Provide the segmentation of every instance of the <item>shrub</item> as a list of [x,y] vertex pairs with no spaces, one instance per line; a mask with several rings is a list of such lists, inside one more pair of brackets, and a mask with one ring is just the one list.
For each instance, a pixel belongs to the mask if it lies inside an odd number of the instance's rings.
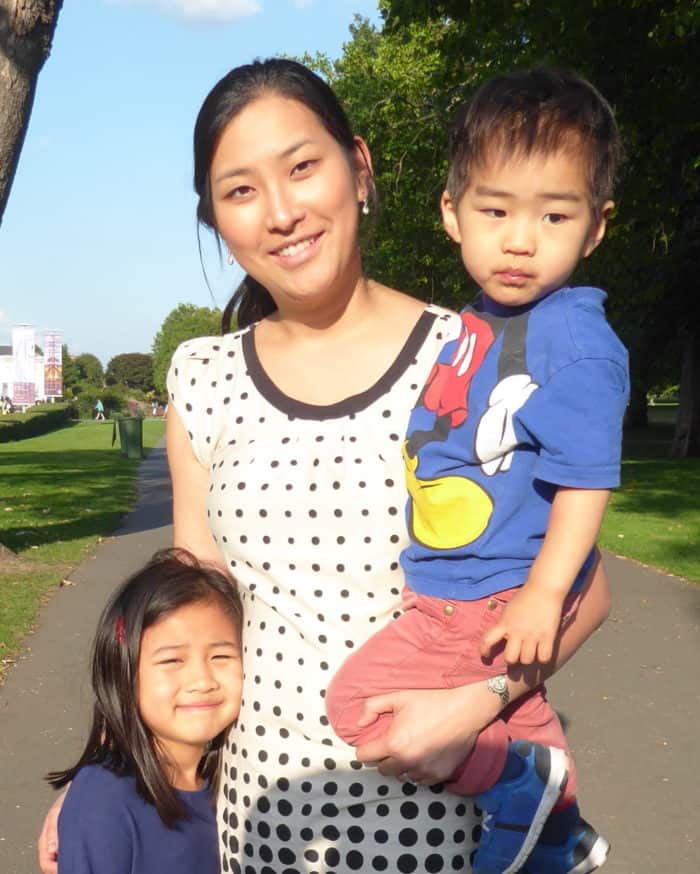
[[31,408],[25,413],[15,413],[0,417],[0,443],[20,440],[50,432],[66,425],[75,415],[75,408],[70,404],[42,404]]
[[124,395],[120,392],[111,388],[103,390],[93,386],[85,386],[75,400],[79,418],[84,419],[94,418],[95,412],[95,405],[98,399],[102,400],[105,410],[105,415],[108,417],[110,413],[116,412],[120,412],[123,408],[125,401]]

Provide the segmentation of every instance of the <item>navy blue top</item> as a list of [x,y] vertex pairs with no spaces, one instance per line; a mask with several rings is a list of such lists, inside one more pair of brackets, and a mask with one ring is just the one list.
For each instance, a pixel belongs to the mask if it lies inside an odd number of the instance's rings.
[[[500,306],[482,294],[462,312],[462,335],[444,346],[409,422],[405,452],[409,494],[407,518],[411,541],[400,557],[408,586],[418,593],[459,600],[479,599],[524,583],[544,538],[556,488],[608,489],[619,485],[622,421],[629,392],[627,352],[604,318],[604,293],[596,288],[564,288],[518,309]],[[590,556],[572,586],[579,588],[590,563]]]
[[215,815],[208,788],[193,792],[177,791],[191,815],[190,820],[180,820],[173,829],[166,828],[153,805],[147,803],[137,794],[134,776],[118,776],[98,764],[82,768],[72,782],[60,812],[58,824],[59,845],[58,874],[202,874],[219,874],[219,865]]

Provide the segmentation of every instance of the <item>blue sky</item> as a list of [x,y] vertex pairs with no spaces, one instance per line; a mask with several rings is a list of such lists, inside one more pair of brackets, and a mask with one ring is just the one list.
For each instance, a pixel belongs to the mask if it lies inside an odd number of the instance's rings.
[[11,324],[26,323],[61,331],[72,353],[92,352],[105,362],[120,352],[150,351],[152,339],[167,314],[179,303],[224,306],[240,275],[236,267],[220,266],[208,233],[202,232],[205,258],[214,300],[204,280],[198,256],[191,175],[191,134],[197,111],[209,88],[232,67],[256,57],[319,51],[338,57],[355,12],[379,22],[376,0],[64,0],[52,52],[40,75],[34,108],[15,181],[0,229],[0,344],[10,342]]

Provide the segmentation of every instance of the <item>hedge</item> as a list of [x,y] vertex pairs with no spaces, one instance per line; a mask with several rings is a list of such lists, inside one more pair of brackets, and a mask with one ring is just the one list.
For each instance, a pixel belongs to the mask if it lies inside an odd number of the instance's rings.
[[15,441],[41,435],[64,426],[76,414],[74,407],[70,404],[44,404],[33,407],[26,413],[16,413],[0,416],[0,443]]

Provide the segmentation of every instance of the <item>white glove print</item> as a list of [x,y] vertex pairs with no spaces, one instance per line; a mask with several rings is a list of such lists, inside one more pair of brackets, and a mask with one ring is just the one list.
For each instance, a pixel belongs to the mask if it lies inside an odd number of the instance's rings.
[[513,425],[513,415],[523,406],[530,396],[538,387],[529,374],[522,373],[508,376],[495,386],[489,397],[489,407],[482,417],[477,428],[475,444],[476,455],[481,463],[481,469],[488,477],[502,471],[507,471],[510,467],[514,449],[518,444]]

